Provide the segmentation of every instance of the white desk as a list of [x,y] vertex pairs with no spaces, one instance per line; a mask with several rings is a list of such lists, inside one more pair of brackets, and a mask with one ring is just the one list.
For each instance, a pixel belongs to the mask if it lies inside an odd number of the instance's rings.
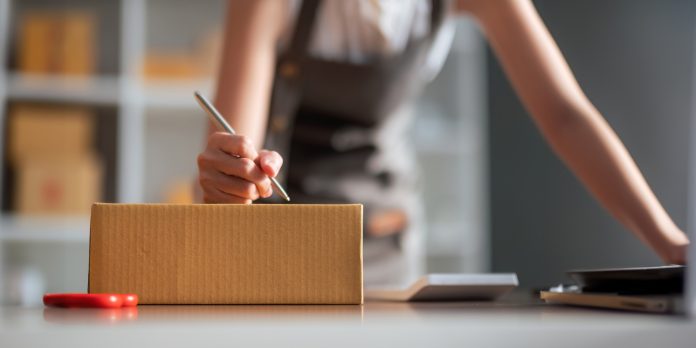
[[131,311],[123,310],[0,307],[0,347],[40,347],[47,346],[70,347],[201,347],[214,346],[237,347],[259,346],[322,347],[488,347],[508,346],[531,347],[620,347],[696,347],[696,322],[683,317],[641,314],[552,306],[516,300],[508,300],[501,303],[418,303],[414,304],[369,302],[362,306],[141,306]]

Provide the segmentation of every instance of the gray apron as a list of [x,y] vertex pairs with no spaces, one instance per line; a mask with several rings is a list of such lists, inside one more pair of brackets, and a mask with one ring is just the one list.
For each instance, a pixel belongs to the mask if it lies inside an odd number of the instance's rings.
[[279,152],[287,162],[279,175],[294,203],[364,203],[366,225],[377,214],[384,211],[401,210],[408,218],[407,227],[401,232],[385,237],[372,237],[366,233],[364,245],[365,285],[403,284],[423,272],[424,248],[420,224],[422,217],[417,188],[417,168],[407,140],[408,110],[404,105],[416,94],[421,83],[420,74],[436,32],[444,16],[444,7],[441,0],[432,0],[431,32],[421,39],[411,40],[403,53],[385,57],[377,57],[364,65],[314,58],[307,53],[320,0],[303,0],[294,32],[287,50],[278,56],[265,147]]

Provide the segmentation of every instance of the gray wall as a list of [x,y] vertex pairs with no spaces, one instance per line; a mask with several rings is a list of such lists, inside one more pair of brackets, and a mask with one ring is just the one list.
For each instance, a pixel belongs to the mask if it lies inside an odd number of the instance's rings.
[[[544,0],[534,2],[586,93],[623,140],[658,196],[680,227],[684,228],[686,219],[686,157],[693,58],[696,2],[685,0],[592,0],[574,1]],[[494,271],[517,271],[524,286],[533,287],[548,285],[565,280],[563,271],[572,268],[658,265],[661,261],[602,209],[549,149],[516,97],[492,53],[489,57],[489,85],[492,258],[492,266]]]

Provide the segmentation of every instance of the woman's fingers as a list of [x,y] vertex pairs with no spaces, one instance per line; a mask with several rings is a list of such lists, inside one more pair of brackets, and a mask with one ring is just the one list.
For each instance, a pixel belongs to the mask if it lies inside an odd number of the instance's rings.
[[231,195],[245,199],[254,200],[258,199],[262,197],[256,184],[247,180],[243,180],[237,177],[227,175],[216,171],[203,173],[200,176],[200,181],[209,187],[213,187],[226,194]]
[[257,165],[262,169],[265,174],[271,177],[275,177],[279,172],[281,168],[283,163],[283,159],[277,152],[273,151],[264,150],[260,150],[258,156],[256,160]]
[[208,148],[216,148],[229,155],[254,160],[259,156],[252,141],[248,137],[241,135],[234,135],[221,132],[217,132],[210,135],[208,139]]
[[214,187],[224,192],[235,194],[245,198],[254,200],[263,197],[268,197],[272,194],[272,190],[270,180],[253,161],[247,158],[239,158],[220,152],[205,152],[198,157],[199,167],[199,178],[200,182],[203,187],[209,186]]
[[216,188],[203,186],[203,196],[204,202],[208,203],[227,204],[251,204],[252,200],[228,194],[218,190]]
[[[272,195],[271,181],[255,161],[259,156],[251,141],[246,137],[222,133],[214,133],[209,136],[207,149],[198,156],[199,178],[201,186],[209,191],[207,196],[221,204],[220,199],[225,202],[240,201],[236,198],[230,199],[223,195],[229,195],[246,200],[255,200],[262,197],[268,197]],[[271,160],[277,162],[277,157]]]

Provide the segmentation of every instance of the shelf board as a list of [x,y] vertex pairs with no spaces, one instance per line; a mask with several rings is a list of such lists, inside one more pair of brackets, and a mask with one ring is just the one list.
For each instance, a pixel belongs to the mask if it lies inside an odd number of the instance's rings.
[[212,99],[211,93],[213,84],[213,79],[207,78],[199,79],[173,79],[147,80],[142,82],[142,87],[145,105],[146,107],[153,108],[189,109],[194,110],[200,108],[193,97],[193,92],[197,90]]
[[97,104],[117,104],[119,100],[119,85],[120,79],[116,76],[98,76],[82,78],[78,77],[54,75],[33,75],[18,73],[8,73],[7,78],[7,95],[8,99],[31,101],[60,102],[67,102]]
[[[114,105],[119,104],[120,88],[121,79],[117,76],[99,76],[84,78],[65,76],[32,75],[19,73],[7,73],[6,94],[8,99],[13,100],[48,102],[66,102]],[[209,78],[201,78],[199,79],[169,79],[138,81],[134,80],[135,86],[143,92],[135,98],[140,97],[145,106],[150,108],[197,109],[198,106],[192,96],[194,90],[198,90],[207,95],[211,95],[213,79]]]
[[35,216],[26,216],[4,215],[0,217],[0,242],[88,242],[89,238],[89,216],[56,217],[46,216],[39,217]]

